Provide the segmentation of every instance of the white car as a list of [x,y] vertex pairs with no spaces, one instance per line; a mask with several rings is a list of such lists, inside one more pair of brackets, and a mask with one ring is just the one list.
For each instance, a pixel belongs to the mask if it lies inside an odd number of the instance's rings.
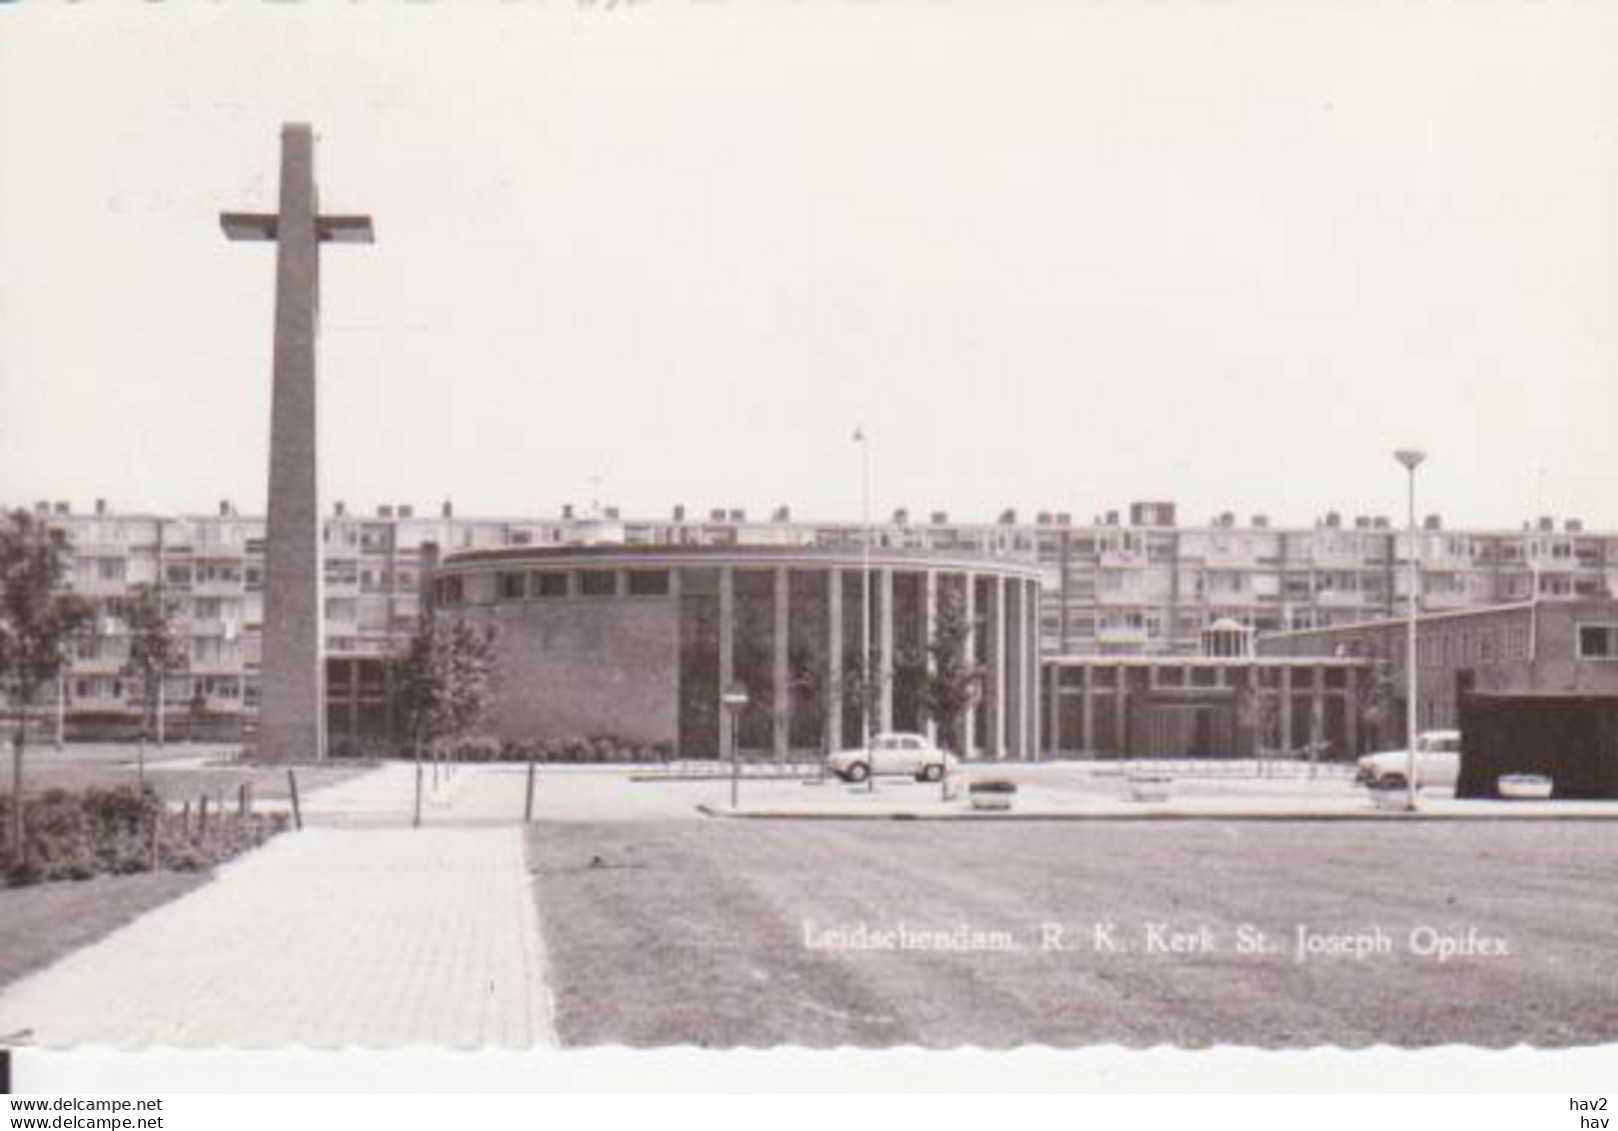
[[956,766],[954,757],[936,747],[922,735],[903,733],[886,733],[873,736],[869,746],[837,751],[827,756],[826,767],[846,781],[860,782],[873,774],[881,776],[898,775],[913,777],[923,781],[937,781]]
[[[1432,730],[1418,733],[1416,748],[1416,785],[1454,789],[1458,779],[1462,754],[1460,732],[1455,730]],[[1404,788],[1409,767],[1409,752],[1404,749],[1372,753],[1358,759],[1357,781],[1374,787],[1387,788]]]

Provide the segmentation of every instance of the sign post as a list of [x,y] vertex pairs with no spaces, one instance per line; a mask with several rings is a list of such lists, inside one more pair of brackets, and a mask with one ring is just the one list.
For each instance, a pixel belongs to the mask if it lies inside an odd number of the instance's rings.
[[733,682],[724,689],[721,695],[721,704],[727,716],[728,725],[730,729],[731,777],[731,809],[736,809],[738,805],[739,787],[739,736],[738,721],[741,711],[745,709],[749,701],[749,696],[746,686],[738,682]]

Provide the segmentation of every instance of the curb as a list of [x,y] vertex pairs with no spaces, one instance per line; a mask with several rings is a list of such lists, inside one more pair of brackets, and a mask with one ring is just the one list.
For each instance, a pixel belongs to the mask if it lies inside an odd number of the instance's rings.
[[1172,810],[1112,811],[1086,813],[1032,812],[976,812],[850,811],[734,810],[699,803],[695,809],[706,817],[735,820],[895,821],[1152,822],[1346,823],[1492,821],[1565,823],[1618,821],[1618,809],[1611,814],[1489,813],[1448,813],[1381,811],[1374,810],[1316,813],[1203,813]]

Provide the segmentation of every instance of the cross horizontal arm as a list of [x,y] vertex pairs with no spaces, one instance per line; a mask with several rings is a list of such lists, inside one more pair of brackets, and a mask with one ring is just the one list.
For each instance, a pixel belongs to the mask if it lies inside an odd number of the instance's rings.
[[317,218],[317,229],[320,240],[330,242],[353,243],[374,243],[374,232],[371,217],[366,215],[322,215]]
[[[371,217],[364,215],[320,215],[316,220],[318,236],[322,242],[356,243],[374,243],[374,230]],[[221,226],[228,239],[235,240],[275,241],[278,236],[278,216],[274,214],[226,212],[220,215]]]
[[225,212],[220,214],[220,223],[225,235],[231,240],[276,240],[278,229],[278,217],[274,214]]

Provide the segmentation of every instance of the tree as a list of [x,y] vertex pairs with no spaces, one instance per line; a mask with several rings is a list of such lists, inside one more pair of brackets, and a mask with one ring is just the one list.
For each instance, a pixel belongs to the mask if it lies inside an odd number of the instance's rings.
[[1384,749],[1388,745],[1396,714],[1397,694],[1391,664],[1385,657],[1376,656],[1361,688],[1359,707],[1360,722],[1369,733],[1368,749]]
[[69,644],[92,622],[92,607],[82,598],[65,590],[70,552],[64,537],[25,511],[12,512],[0,526],[0,681],[8,691],[15,719],[11,809],[12,846],[20,861],[24,852],[23,823],[23,772],[28,719],[44,688],[54,682],[66,668]]
[[816,736],[823,755],[827,752],[828,692],[829,688],[824,655],[801,644],[795,644],[790,647],[788,660],[789,722],[798,732]]
[[940,746],[957,754],[964,749],[962,730],[966,713],[981,695],[987,665],[969,659],[969,644],[975,627],[966,612],[964,599],[957,589],[940,586],[932,633],[926,648],[929,669],[922,684],[922,710],[936,724]]
[[429,612],[399,662],[397,682],[401,711],[418,756],[423,745],[435,751],[442,743],[471,735],[481,724],[492,700],[495,632],[491,625],[481,631],[460,619],[446,619]]
[[124,675],[134,681],[142,718],[137,766],[137,781],[144,786],[145,744],[153,734],[163,709],[163,691],[168,678],[189,670],[187,642],[174,631],[180,604],[155,587],[143,584],[134,587],[125,606],[124,619],[130,635],[129,656],[123,668]]
[[863,746],[867,744],[876,726],[880,712],[883,688],[883,675],[878,655],[874,649],[863,660],[858,647],[845,650],[842,668],[842,699],[847,708],[856,712],[861,720],[862,732],[859,737],[859,744]]

